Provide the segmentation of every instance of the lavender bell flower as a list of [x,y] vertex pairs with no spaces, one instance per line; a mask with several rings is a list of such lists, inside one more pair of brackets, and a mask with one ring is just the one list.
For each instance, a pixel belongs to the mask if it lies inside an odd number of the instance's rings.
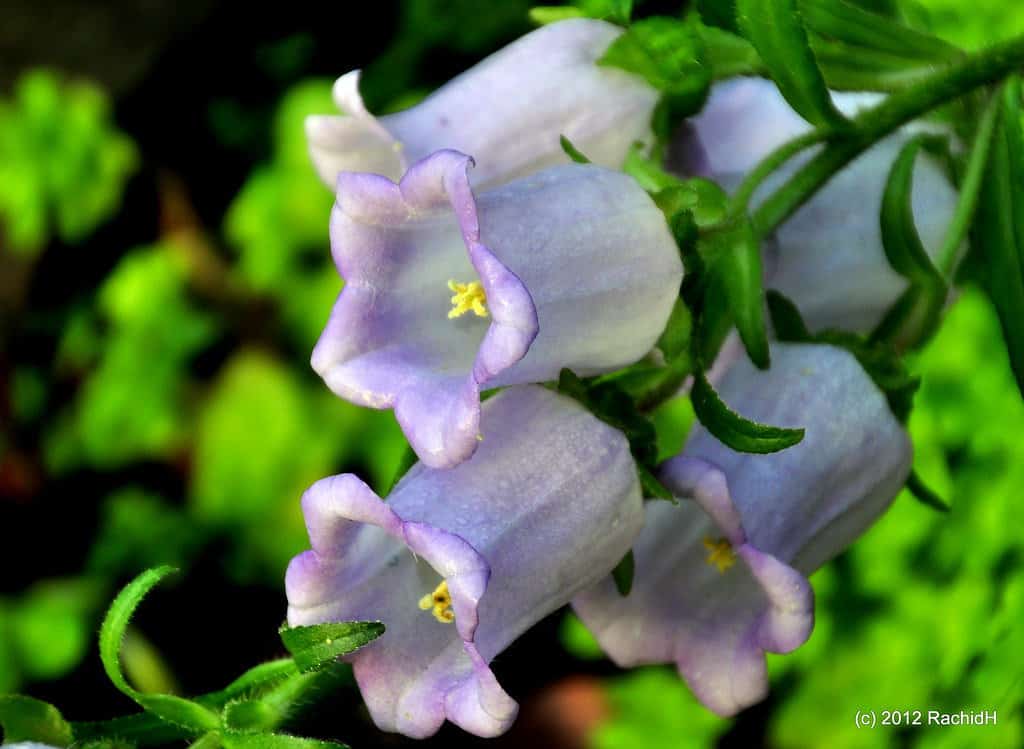
[[764,652],[789,652],[807,640],[813,626],[813,591],[805,577],[847,547],[888,507],[909,474],[912,450],[905,431],[890,412],[885,398],[849,352],[824,345],[778,344],[772,347],[772,368],[759,372],[744,357],[727,373],[719,388],[724,399],[746,417],[767,423],[806,428],[802,443],[771,455],[740,454],[726,447],[698,426],[682,453],[664,464],[659,478],[682,500],[680,506],[654,502],[647,507],[645,527],[634,547],[635,577],[631,594],[622,598],[609,578],[575,599],[572,605],[612,659],[622,666],[673,661],[698,698],[713,711],[726,717],[762,699],[768,690]]
[[397,180],[409,166],[437,150],[450,147],[473,155],[480,164],[473,177],[474,185],[495,185],[567,160],[558,140],[564,134],[596,163],[618,169],[633,141],[651,142],[650,119],[659,94],[641,78],[621,70],[595,64],[623,29],[601,20],[573,19],[547,25],[523,37],[479,63],[410,109],[376,118],[366,110],[358,90],[359,70],[340,77],[333,88],[336,105],[348,116],[312,116],[306,120],[306,132],[313,161],[322,179],[333,189],[340,171],[375,172]]
[[[916,132],[907,127],[869,149],[838,174],[775,232],[765,249],[766,285],[785,294],[796,303],[812,331],[833,327],[854,332],[870,332],[907,287],[907,282],[890,268],[882,246],[879,212],[888,173],[901,148]],[[669,165],[676,171],[713,178],[728,189],[735,188],[746,173],[778,146],[809,131],[811,127],[790,108],[771,81],[754,78],[738,78],[715,86],[704,109],[674,143]],[[934,158],[922,153],[918,158],[913,179],[912,202],[915,220],[925,248],[935,258],[957,202],[957,193]],[[879,94],[833,93],[836,106],[849,116],[882,100]],[[795,158],[768,180],[755,196],[754,205],[793,174],[816,150]]]
[[643,524],[643,507],[636,471],[625,437],[569,399],[534,385],[508,389],[484,403],[483,415],[488,436],[472,459],[449,471],[414,465],[384,503],[357,477],[349,474],[321,480],[301,500],[313,549],[294,558],[287,571],[288,623],[293,626],[344,620],[381,620],[387,629],[379,639],[348,657],[372,718],[380,728],[420,738],[435,733],[446,718],[474,735],[491,736],[504,732],[514,719],[518,706],[502,689],[487,664],[525,630],[608,573],[627,551]]
[[552,380],[564,366],[584,375],[613,370],[639,359],[650,350],[666,324],[681,281],[682,263],[662,213],[644,191],[628,176],[592,165],[564,164],[474,197],[466,174],[472,159],[453,151],[440,151],[414,166],[398,184],[378,175],[342,173],[331,223],[333,257],[346,283],[312,357],[312,366],[337,394],[357,404],[374,408],[392,408],[422,462],[435,467],[454,466],[474,452],[479,440],[479,393],[481,388]]

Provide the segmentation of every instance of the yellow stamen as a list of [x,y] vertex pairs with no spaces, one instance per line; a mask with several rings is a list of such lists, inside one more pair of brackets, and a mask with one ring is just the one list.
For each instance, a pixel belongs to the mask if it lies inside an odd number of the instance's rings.
[[426,595],[421,598],[418,605],[421,610],[431,610],[433,615],[436,620],[442,623],[450,623],[454,621],[455,616],[451,606],[451,598],[446,580],[442,580],[432,593]]
[[478,317],[488,317],[488,312],[486,306],[486,294],[480,281],[472,281],[468,283],[460,283],[453,280],[448,280],[448,287],[454,294],[450,300],[453,307],[448,314],[448,319],[455,319],[471,311]]
[[736,555],[730,543],[724,538],[714,539],[706,536],[703,540],[704,547],[709,551],[706,561],[707,564],[715,566],[721,574],[727,570],[735,563]]

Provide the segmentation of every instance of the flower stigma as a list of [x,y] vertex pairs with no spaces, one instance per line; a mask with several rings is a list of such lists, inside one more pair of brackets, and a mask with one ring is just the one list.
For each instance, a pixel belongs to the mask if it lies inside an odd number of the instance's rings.
[[735,562],[736,556],[730,543],[724,538],[712,539],[709,535],[703,539],[703,545],[708,551],[708,555],[706,559],[706,563],[716,567],[720,573],[723,573],[731,567]]
[[478,317],[488,317],[488,312],[486,306],[486,295],[481,281],[472,281],[468,283],[460,283],[453,280],[448,280],[448,287],[454,294],[450,300],[453,307],[448,314],[448,319],[455,319],[471,311]]
[[451,598],[446,580],[442,580],[438,585],[433,592],[423,596],[419,602],[419,608],[424,611],[431,610],[433,615],[436,620],[442,623],[452,623],[455,617],[451,605]]

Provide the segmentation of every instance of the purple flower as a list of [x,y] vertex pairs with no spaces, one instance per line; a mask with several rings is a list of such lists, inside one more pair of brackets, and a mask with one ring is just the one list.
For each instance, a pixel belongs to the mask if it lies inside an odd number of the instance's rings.
[[397,180],[409,165],[438,150],[449,148],[472,154],[480,164],[473,177],[474,185],[495,185],[568,160],[560,146],[559,135],[565,135],[597,164],[619,168],[632,142],[651,140],[650,120],[658,95],[642,78],[595,63],[623,29],[600,20],[574,19],[548,25],[525,36],[479,63],[410,109],[376,118],[367,111],[358,92],[359,71],[350,72],[336,81],[333,95],[339,108],[349,116],[315,116],[307,118],[306,129],[313,161],[323,180],[333,189],[340,171],[375,172]]
[[[776,231],[766,248],[767,286],[783,293],[797,304],[812,332],[830,327],[864,333],[874,328],[908,285],[889,265],[882,246],[879,212],[888,173],[901,148],[916,133],[907,127],[869,149],[836,176]],[[683,173],[710,177],[729,189],[736,187],[744,175],[775,148],[811,129],[788,105],[770,80],[742,77],[715,86],[703,111],[691,121],[688,132],[673,144],[672,168]],[[925,247],[933,257],[938,253],[958,197],[936,160],[922,153],[916,163],[912,195],[915,221]],[[755,205],[806,162],[815,149],[795,158],[771,177],[755,196]],[[849,115],[882,99],[876,94],[834,93],[835,103]]]
[[730,450],[698,426],[681,454],[665,463],[659,477],[683,501],[679,506],[656,502],[648,505],[644,530],[634,547],[635,581],[630,595],[622,598],[608,579],[573,600],[573,606],[613,660],[622,666],[673,661],[698,698],[713,711],[725,717],[761,700],[768,690],[764,652],[789,652],[807,640],[813,626],[813,592],[805,576],[846,548],[885,510],[901,488],[910,470],[911,449],[907,434],[890,412],[885,398],[848,351],[822,345],[774,344],[771,370],[760,372],[744,358],[735,364],[719,386],[724,399],[746,417],[767,423],[806,428],[805,439],[794,447],[769,455],[742,454]]
[[452,151],[440,151],[412,167],[398,185],[378,175],[341,173],[331,224],[333,257],[346,283],[312,356],[312,365],[335,393],[359,405],[392,409],[421,461],[435,467],[453,466],[470,456],[486,433],[479,430],[479,393],[482,388],[552,380],[566,366],[583,375],[613,370],[637,360],[650,350],[667,321],[682,278],[682,263],[661,211],[630,177],[592,165],[564,164],[474,197],[466,174],[471,158]]
[[508,389],[484,403],[483,417],[488,436],[472,459],[451,470],[436,470],[417,463],[383,503],[362,481],[350,474],[323,479],[307,491],[302,501],[313,550],[295,557],[287,571],[288,621],[292,626],[344,620],[381,620],[387,629],[379,639],[348,657],[370,714],[380,728],[418,738],[434,734],[446,719],[481,737],[504,732],[514,719],[518,707],[500,686],[487,664],[525,630],[608,573],[628,550],[644,520],[636,469],[625,438],[571,400],[538,386]]

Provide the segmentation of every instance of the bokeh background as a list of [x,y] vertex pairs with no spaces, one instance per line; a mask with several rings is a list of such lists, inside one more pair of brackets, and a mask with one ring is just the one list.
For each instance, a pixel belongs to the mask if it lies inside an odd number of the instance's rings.
[[[94,643],[99,620],[116,589],[146,566],[171,562],[184,570],[176,583],[158,589],[136,618],[125,652],[126,668],[140,688],[194,694],[219,688],[247,667],[283,653],[276,631],[284,616],[283,572],[288,559],[307,545],[297,498],[310,483],[333,472],[356,471],[381,491],[391,482],[406,448],[391,414],[358,409],[333,397],[307,366],[309,354],[341,283],[328,258],[327,219],[332,200],[307,161],[301,121],[309,113],[331,113],[330,82],[348,69],[365,67],[364,94],[374,112],[403,108],[485,55],[530,29],[526,0],[421,0],[323,3],[303,0],[269,6],[205,0],[2,0],[0,9],[0,693],[20,691],[53,702],[73,721],[130,713],[134,707],[105,680]],[[498,676],[523,705],[522,717],[509,736],[487,743],[448,727],[423,746],[541,746],[640,749],[696,747],[1020,747],[1024,745],[1024,409],[1006,363],[995,313],[979,293],[967,288],[937,338],[912,363],[925,378],[911,422],[918,471],[953,507],[943,515],[904,495],[857,546],[815,575],[819,620],[811,641],[791,657],[770,656],[773,696],[730,722],[701,709],[669,668],[621,672],[602,657],[582,625],[564,610],[546,620],[495,662]],[[913,11],[915,21],[970,49],[1024,30],[1024,7],[1015,0],[926,0]],[[293,730],[365,747],[416,744],[375,732],[350,683],[294,717]],[[995,728],[857,730],[856,709],[998,709]],[[659,445],[666,456],[678,450],[693,416],[683,399],[658,412]],[[680,12],[679,3],[639,3],[640,14]]]

